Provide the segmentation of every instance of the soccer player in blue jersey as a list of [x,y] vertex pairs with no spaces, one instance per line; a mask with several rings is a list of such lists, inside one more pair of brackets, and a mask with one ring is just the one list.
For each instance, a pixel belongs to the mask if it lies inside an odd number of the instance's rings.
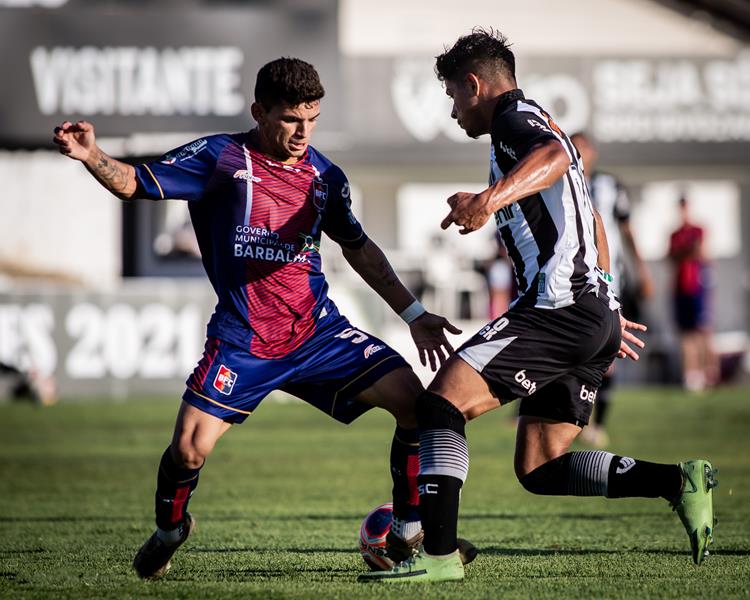
[[570,445],[588,422],[603,375],[616,356],[639,358],[626,341],[641,347],[643,343],[627,330],[644,328],[622,318],[611,285],[606,237],[587,192],[581,161],[570,140],[540,106],[523,95],[515,80],[515,59],[505,38],[493,30],[476,29],[437,58],[436,71],[453,103],[452,116],[471,138],[491,134],[490,187],[477,194],[458,192],[448,199],[450,211],[441,226],[459,225],[462,235],[475,231],[493,217],[514,266],[520,294],[507,312],[475,333],[443,366],[417,402],[420,465],[419,484],[421,517],[424,530],[423,550],[389,570],[361,575],[362,580],[394,583],[457,580],[465,578],[456,540],[459,493],[468,473],[469,460],[465,422],[521,397],[514,463],[516,476],[525,489],[533,494],[620,497],[662,497],[673,505],[688,532],[694,562],[700,565],[713,531],[712,493],[714,470],[707,460],[692,460],[677,464],[659,464],[602,451],[568,452]]
[[172,151],[159,160],[134,167],[107,156],[96,144],[93,125],[87,122],[64,122],[56,129],[54,139],[61,153],[81,162],[104,187],[123,200],[176,198],[187,200],[205,268],[219,300],[208,324],[204,355],[188,380],[171,442],[160,460],[155,501],[157,529],[136,554],[133,567],[142,578],[163,577],[177,548],[187,539],[195,522],[186,509],[204,463],[219,439],[233,424],[243,422],[271,391],[283,389],[347,424],[375,405],[393,413],[397,424],[391,448],[390,464],[393,481],[393,524],[389,541],[389,556],[398,561],[412,553],[422,536],[417,507],[416,475],[418,466],[415,402],[423,387],[402,356],[376,337],[352,326],[328,297],[319,251],[323,232],[340,245],[347,261],[408,325],[423,364],[436,368],[452,350],[444,332],[459,333],[445,318],[427,312],[399,280],[382,251],[365,233],[350,209],[350,186],[342,170],[309,144],[319,116],[324,91],[314,67],[299,59],[281,58],[259,70],[251,112],[258,126],[246,133],[210,135]]

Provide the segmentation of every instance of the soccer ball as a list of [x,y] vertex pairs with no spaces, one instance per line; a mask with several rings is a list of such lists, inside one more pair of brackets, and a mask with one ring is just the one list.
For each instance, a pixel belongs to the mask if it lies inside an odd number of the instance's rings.
[[392,502],[382,504],[374,509],[364,518],[359,531],[359,551],[365,562],[373,571],[387,570],[393,567],[394,563],[386,554],[386,537],[391,528],[392,520]]

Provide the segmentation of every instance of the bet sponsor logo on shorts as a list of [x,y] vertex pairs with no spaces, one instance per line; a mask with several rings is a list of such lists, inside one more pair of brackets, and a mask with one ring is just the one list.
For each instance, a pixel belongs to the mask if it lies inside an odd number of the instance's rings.
[[525,369],[516,372],[514,377],[515,381],[522,387],[526,390],[528,395],[530,395],[536,392],[536,382],[529,379],[526,375]]
[[579,395],[580,399],[594,404],[597,396],[598,390],[596,389],[587,388],[585,384],[580,387],[581,389]]
[[237,374],[222,364],[219,369],[213,383],[214,388],[224,395],[230,395],[237,379]]

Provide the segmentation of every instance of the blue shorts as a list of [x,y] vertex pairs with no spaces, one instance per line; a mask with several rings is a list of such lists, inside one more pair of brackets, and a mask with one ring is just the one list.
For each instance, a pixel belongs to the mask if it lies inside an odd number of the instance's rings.
[[677,324],[680,331],[694,331],[705,327],[707,321],[705,295],[704,291],[700,290],[695,294],[676,294],[674,298],[674,307]]
[[207,340],[202,358],[187,382],[183,400],[205,412],[232,423],[242,423],[269,393],[275,390],[281,390],[298,397],[343,423],[349,423],[373,407],[353,399],[389,372],[409,365],[396,351],[377,338],[354,328],[344,316],[334,313],[320,319],[314,334],[297,349],[281,359],[263,359],[250,354],[248,350],[210,336]]

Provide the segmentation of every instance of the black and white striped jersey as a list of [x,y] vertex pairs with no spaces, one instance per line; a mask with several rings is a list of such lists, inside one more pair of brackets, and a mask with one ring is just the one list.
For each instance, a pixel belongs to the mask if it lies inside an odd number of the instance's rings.
[[618,308],[619,304],[596,267],[597,260],[593,210],[584,179],[580,157],[573,145],[548,114],[533,101],[525,98],[521,90],[517,89],[502,94],[494,111],[491,130],[490,186],[507,173],[537,144],[550,140],[559,140],[572,162],[564,176],[549,188],[498,210],[495,214],[497,228],[513,263],[520,295],[514,303],[552,309],[573,305],[582,294],[591,292],[609,298],[610,309]]

